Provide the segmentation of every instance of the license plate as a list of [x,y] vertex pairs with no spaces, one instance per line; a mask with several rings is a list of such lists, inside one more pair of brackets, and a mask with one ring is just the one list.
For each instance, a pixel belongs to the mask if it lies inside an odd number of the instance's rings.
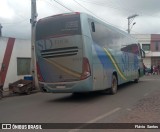
[[56,86],[56,88],[61,89],[66,88],[66,86]]

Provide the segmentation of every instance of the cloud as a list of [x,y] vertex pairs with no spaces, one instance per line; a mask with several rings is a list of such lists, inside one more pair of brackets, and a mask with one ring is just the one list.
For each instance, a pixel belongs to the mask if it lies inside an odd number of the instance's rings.
[[[85,12],[95,16],[106,21],[108,23],[125,31],[127,30],[127,17],[136,13],[140,15],[139,16],[135,18],[133,22],[136,22],[131,31],[131,33],[152,34],[160,33],[159,28],[160,30],[160,10],[159,6],[160,4],[160,0],[133,0],[135,1],[129,0],[74,0],[56,0],[57,2],[53,0],[37,0],[37,5],[38,19],[52,15],[69,12],[72,10],[76,12]],[[31,0],[1,0],[0,9],[0,21],[3,27],[2,31],[2,35],[5,36],[28,38],[32,37],[31,36],[31,26],[29,20],[30,22],[31,14]],[[64,8],[67,7],[68,9]]]
[[6,19],[12,19],[14,16],[14,10],[11,9],[7,1],[3,0],[2,2],[1,0],[0,9],[0,17]]

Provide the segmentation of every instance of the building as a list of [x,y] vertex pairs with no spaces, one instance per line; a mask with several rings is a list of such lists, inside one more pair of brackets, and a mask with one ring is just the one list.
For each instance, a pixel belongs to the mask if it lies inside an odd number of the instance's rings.
[[24,77],[24,75],[30,75],[30,71],[31,55],[31,42],[30,40],[14,38],[2,37],[0,37],[0,84],[3,84],[3,89],[4,91],[8,91],[8,87],[9,83],[11,83],[20,79],[23,79]]
[[160,34],[133,34],[134,37],[138,39],[139,43],[141,44],[141,48],[145,51],[146,56],[143,61],[144,61],[145,66],[149,68],[152,66],[150,65],[156,65],[154,66],[160,65]]

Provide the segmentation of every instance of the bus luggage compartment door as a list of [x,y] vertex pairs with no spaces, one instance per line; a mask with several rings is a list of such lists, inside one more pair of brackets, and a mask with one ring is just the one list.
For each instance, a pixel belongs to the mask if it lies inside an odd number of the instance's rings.
[[102,90],[103,88],[103,68],[101,64],[93,64],[93,90]]

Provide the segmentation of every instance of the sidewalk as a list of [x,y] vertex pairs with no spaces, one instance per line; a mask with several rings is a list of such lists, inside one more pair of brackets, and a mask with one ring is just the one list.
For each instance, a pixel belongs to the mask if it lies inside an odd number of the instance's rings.
[[[16,96],[20,94],[16,93],[12,93],[11,91],[7,90],[8,91],[3,91],[3,98],[8,97]],[[34,89],[36,90],[32,90],[31,93],[32,94],[33,93],[40,92],[40,90]]]
[[160,123],[160,90],[158,90],[156,91],[148,96],[147,96],[144,98],[138,101],[138,103],[130,110],[128,110],[128,114],[122,117],[120,120],[121,123]]
[[[114,121],[116,123],[137,123],[138,126],[140,122],[141,123],[160,123],[160,86],[159,84],[159,89],[146,96],[142,99],[137,102],[134,106],[127,110],[127,113],[125,113],[119,116],[119,119]],[[160,127],[159,129],[118,129],[120,130],[113,129],[108,130],[108,132],[159,132]],[[151,81],[156,80],[154,81],[159,81],[160,84],[160,75],[151,75],[149,76],[145,76],[140,79],[140,80],[145,81],[143,80]]]
[[[159,84],[159,89],[150,94],[146,96],[142,99],[137,102],[137,104],[135,104],[131,110],[128,110],[128,114],[122,117],[120,120],[121,123],[145,123],[147,120],[147,123],[160,123],[160,86]],[[159,81],[160,83],[160,75],[152,75],[148,76],[145,76],[140,79],[141,80],[148,80],[146,81],[152,80]],[[152,81],[153,85],[155,84]]]

